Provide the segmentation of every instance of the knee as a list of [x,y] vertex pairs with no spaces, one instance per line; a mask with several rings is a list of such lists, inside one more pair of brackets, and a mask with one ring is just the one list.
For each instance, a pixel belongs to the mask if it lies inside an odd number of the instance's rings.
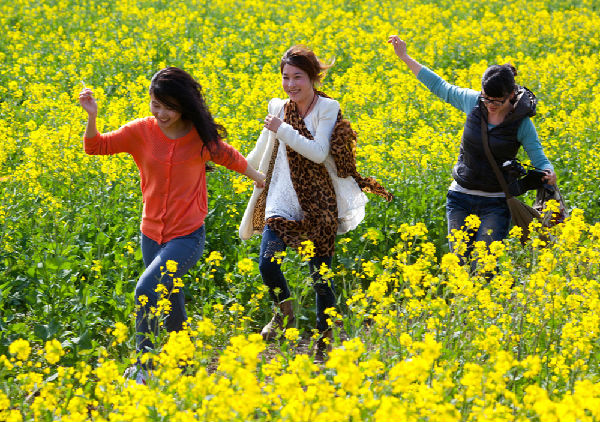
[[[135,304],[144,307],[148,304],[148,305],[153,306],[157,302],[157,298],[156,293],[148,289],[140,289],[136,288],[135,293]],[[142,298],[148,298],[145,300]]]
[[143,274],[136,286],[134,295],[136,304],[140,302],[138,300],[141,296],[145,296],[148,300],[146,301],[151,304],[156,303],[158,296],[156,289],[158,283],[150,283]]
[[322,296],[326,296],[332,294],[333,294],[333,292],[331,288],[327,282],[321,282],[313,284],[313,287],[317,295]]
[[259,260],[259,270],[264,280],[268,280],[272,278],[274,273],[279,269],[279,265],[277,262],[277,258],[269,257],[261,257]]

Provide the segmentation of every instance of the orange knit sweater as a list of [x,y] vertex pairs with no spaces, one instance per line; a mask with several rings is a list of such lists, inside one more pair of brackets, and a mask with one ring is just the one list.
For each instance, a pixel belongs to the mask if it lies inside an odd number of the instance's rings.
[[192,129],[187,135],[173,140],[166,137],[157,125],[154,117],[147,117],[130,122],[115,131],[89,138],[84,137],[85,153],[92,155],[105,155],[125,152],[131,154],[140,172],[143,207],[141,230],[145,235],[161,244],[179,236],[187,235],[201,227],[207,214],[207,195],[205,175],[205,162],[210,161],[224,166],[239,173],[244,173],[248,165],[245,159],[235,148],[220,140],[217,147],[205,148],[196,130]]

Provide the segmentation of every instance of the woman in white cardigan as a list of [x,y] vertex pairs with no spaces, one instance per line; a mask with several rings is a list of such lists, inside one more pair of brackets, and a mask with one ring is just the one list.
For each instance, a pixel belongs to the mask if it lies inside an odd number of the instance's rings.
[[[331,266],[336,233],[343,233],[354,228],[362,221],[367,200],[360,187],[353,154],[350,158],[346,152],[353,149],[342,143],[356,141],[347,139],[349,124],[341,118],[339,103],[315,89],[328,66],[323,65],[311,50],[303,46],[294,46],[285,53],[280,64],[283,88],[289,98],[284,100],[275,98],[269,102],[264,128],[253,151],[247,157],[248,162],[266,174],[266,187],[262,189],[255,187],[240,226],[240,238],[245,239],[262,232],[259,267],[264,283],[268,286],[272,298],[277,305],[273,319],[263,328],[261,334],[267,340],[275,337],[293,324],[295,319],[288,286],[275,255],[289,246],[298,248],[306,239],[313,242],[316,254],[308,262],[316,294],[317,328],[322,334],[316,349],[322,355],[332,334],[324,310],[335,306],[335,292],[330,280],[323,280],[319,271],[322,265]],[[367,186],[375,180],[362,179]]]

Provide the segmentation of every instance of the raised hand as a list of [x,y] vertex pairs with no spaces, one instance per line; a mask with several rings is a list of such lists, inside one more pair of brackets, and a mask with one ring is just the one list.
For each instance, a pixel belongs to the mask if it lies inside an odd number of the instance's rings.
[[396,35],[393,35],[388,38],[388,43],[392,44],[395,53],[399,58],[404,59],[407,55],[407,47],[406,42],[401,39]]
[[94,99],[92,90],[88,88],[84,88],[79,95],[79,102],[82,107],[88,114],[92,116],[96,116],[98,111],[98,106],[95,99]]

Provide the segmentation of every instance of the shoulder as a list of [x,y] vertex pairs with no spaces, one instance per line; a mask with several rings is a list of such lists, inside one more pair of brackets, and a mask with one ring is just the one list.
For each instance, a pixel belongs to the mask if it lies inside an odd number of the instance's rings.
[[269,101],[268,106],[268,110],[269,114],[275,114],[290,100],[288,99],[273,98]]
[[338,101],[330,98],[323,97],[319,97],[319,100],[316,105],[320,115],[324,114],[325,115],[333,114],[337,115],[338,111],[340,110],[340,106]]
[[521,121],[518,128],[519,132],[524,134],[535,133],[536,133],[535,125],[529,116],[525,116]]
[[464,101],[464,107],[463,111],[468,114],[476,110],[476,108],[478,113],[480,109],[478,108],[480,101],[481,91],[476,91],[472,89],[468,88],[464,88],[464,92],[465,96]]
[[131,121],[122,126],[129,129],[138,130],[142,130],[156,126],[156,120],[154,116],[146,116],[148,117],[139,118]]
[[148,117],[139,118],[131,121],[121,127],[120,131],[129,137],[138,141],[144,141],[138,144],[141,145],[148,141],[154,139],[156,134],[159,129],[154,116],[146,116]]

